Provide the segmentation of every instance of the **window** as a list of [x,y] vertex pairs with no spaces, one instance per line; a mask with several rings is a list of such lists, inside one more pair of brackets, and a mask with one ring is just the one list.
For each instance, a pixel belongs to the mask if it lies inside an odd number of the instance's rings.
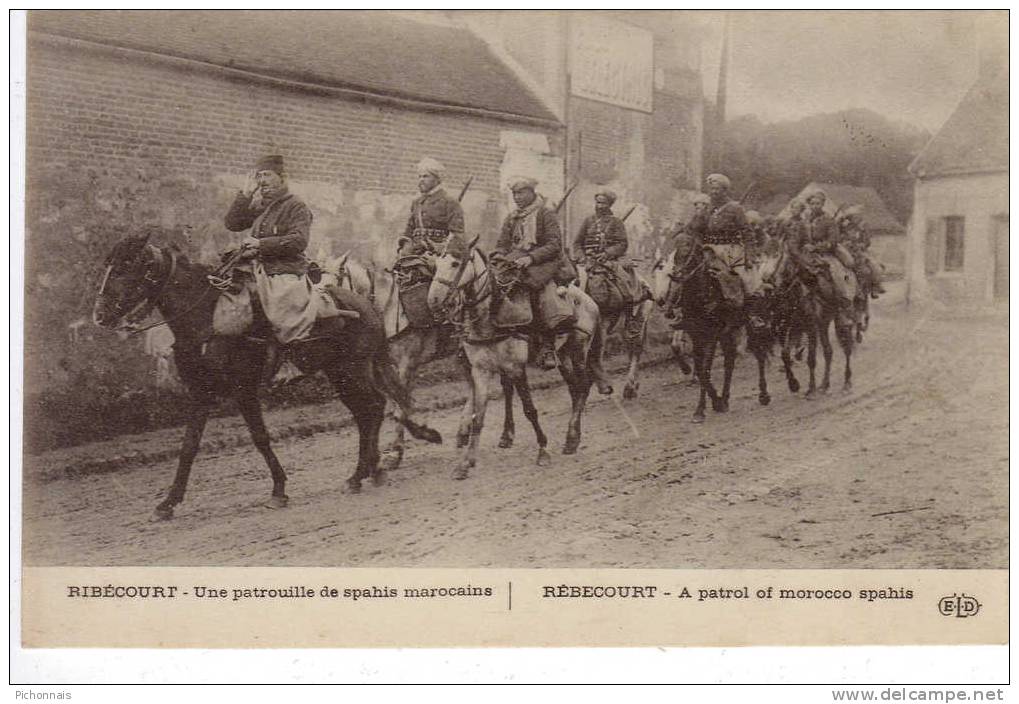
[[965,218],[960,216],[945,217],[944,271],[963,271],[964,257],[964,234]]

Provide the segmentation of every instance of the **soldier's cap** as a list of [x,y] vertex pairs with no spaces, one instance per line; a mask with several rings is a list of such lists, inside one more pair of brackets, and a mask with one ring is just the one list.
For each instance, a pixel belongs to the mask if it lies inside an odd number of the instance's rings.
[[511,181],[509,186],[511,191],[525,190],[526,189],[535,190],[538,183],[536,179],[528,177],[520,177]]
[[799,198],[792,198],[787,206],[791,209],[798,207],[805,207],[805,201]]
[[260,158],[256,161],[255,168],[255,172],[264,171],[271,171],[279,175],[284,174],[284,163],[282,155],[268,155]]
[[608,201],[608,205],[613,205],[617,198],[617,195],[612,191],[608,189],[603,189],[595,194],[595,199],[602,198]]
[[727,189],[731,187],[731,182],[729,178],[722,174],[717,173],[709,175],[706,179],[706,183],[710,185],[719,185]]
[[827,194],[822,189],[818,188],[814,188],[804,194],[804,200],[808,202],[813,199],[819,197],[824,201],[827,201]]
[[417,165],[418,174],[430,174],[441,180],[443,177],[445,172],[445,168],[443,164],[437,160],[431,157],[424,157]]

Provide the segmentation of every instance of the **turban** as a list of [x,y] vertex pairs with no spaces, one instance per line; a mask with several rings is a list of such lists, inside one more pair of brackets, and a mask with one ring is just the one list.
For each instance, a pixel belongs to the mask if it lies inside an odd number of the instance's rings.
[[519,177],[510,182],[510,190],[514,191],[527,189],[534,190],[539,182],[536,179],[527,177]]
[[803,200],[799,198],[794,198],[789,201],[788,207],[790,210],[804,207],[805,204]]
[[710,203],[710,199],[707,195],[702,193],[697,193],[693,198],[693,203],[696,204],[701,203],[706,204]]
[[815,188],[810,190],[804,194],[804,200],[809,201],[816,197],[820,197],[823,201],[827,201],[827,195],[821,188]]
[[600,191],[595,194],[595,198],[601,197],[607,200],[609,205],[611,205],[615,202],[617,198],[616,194],[613,191],[606,189]]
[[430,174],[441,180],[444,176],[445,168],[438,160],[430,157],[424,157],[417,165],[418,174]]
[[748,223],[753,224],[759,224],[763,221],[762,216],[756,210],[751,210],[746,212],[745,216]]
[[722,174],[716,174],[712,174],[707,177],[706,182],[710,185],[719,185],[727,189],[731,187],[731,182],[729,178]]
[[280,155],[270,155],[261,157],[256,163],[255,166],[256,173],[258,171],[271,171],[277,173],[278,175],[282,175],[284,171],[283,157]]

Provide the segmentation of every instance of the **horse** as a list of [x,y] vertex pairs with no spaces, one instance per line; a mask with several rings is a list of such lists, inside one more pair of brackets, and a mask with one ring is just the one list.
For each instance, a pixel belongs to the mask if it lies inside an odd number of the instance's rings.
[[[511,408],[512,390],[520,396],[525,415],[533,427],[539,448],[536,462],[537,466],[547,466],[551,460],[546,448],[548,440],[540,425],[526,373],[530,344],[529,334],[522,328],[503,329],[495,326],[493,303],[500,302],[505,294],[496,281],[496,276],[487,259],[476,246],[479,237],[475,236],[468,244],[459,237],[450,238],[443,254],[436,259],[436,271],[428,293],[428,302],[435,314],[463,324],[465,335],[462,345],[470,366],[471,394],[468,400],[470,413],[463,416],[469,423],[460,430],[469,432],[469,440],[463,457],[453,473],[453,479],[465,479],[476,464],[477,446],[484,423],[489,391],[495,376],[501,375],[507,408]],[[592,299],[575,285],[566,289],[576,312],[578,322],[571,332],[558,336],[559,370],[567,384],[572,399],[572,412],[562,454],[575,454],[581,441],[581,417],[593,382],[605,374],[599,367],[603,345],[598,308]],[[509,447],[500,440],[500,447]]]
[[[748,347],[758,360],[759,376],[759,402],[763,405],[770,403],[764,371],[770,338],[768,332],[757,329],[753,320],[750,324],[744,310],[733,306],[725,300],[717,281],[708,269],[707,261],[699,247],[690,246],[684,249],[677,247],[671,258],[656,263],[657,278],[661,281],[656,296],[659,305],[663,307],[668,318],[674,316],[678,307],[681,317],[680,326],[689,334],[692,344],[694,373],[700,387],[700,395],[693,417],[695,423],[704,422],[707,397],[711,399],[713,409],[717,412],[728,412],[732,379],[741,329],[746,328]],[[717,392],[711,380],[711,371],[717,345],[723,350],[724,375],[721,395]]]
[[[591,291],[589,286],[592,276],[603,276],[612,285],[614,273],[602,263],[591,262],[583,266],[578,266],[581,281],[579,286],[598,304],[602,328],[601,337],[606,340],[622,324],[621,336],[628,361],[626,379],[623,391],[624,399],[633,399],[637,397],[640,384],[638,378],[640,360],[647,343],[649,318],[654,306],[653,300],[644,300],[632,306],[621,301],[613,306],[611,295],[602,296],[602,300]],[[646,284],[638,277],[638,284]],[[629,309],[636,308],[636,315]]]
[[[274,486],[267,506],[280,509],[288,504],[285,486],[287,476],[272,448],[257,395],[266,358],[265,339],[271,332],[262,314],[250,335],[214,336],[211,328],[219,291],[209,282],[210,268],[191,262],[177,248],[150,244],[149,233],[127,237],[116,244],[105,261],[105,273],[93,307],[93,322],[104,328],[128,332],[145,330],[137,325],[155,309],[174,334],[174,358],[177,370],[189,393],[191,409],[174,481],[166,496],[155,509],[157,519],[172,519],[174,507],[183,501],[189,476],[210,411],[217,397],[230,397],[235,401],[255,444],[268,466]],[[330,291],[342,307],[358,314],[345,319],[345,334],[315,337],[294,347],[295,363],[306,373],[323,370],[354,417],[360,435],[357,467],[346,483],[349,491],[358,492],[365,477],[380,483],[378,439],[387,397],[405,410],[404,424],[414,437],[440,444],[440,433],[411,419],[411,400],[390,359],[377,315],[368,302],[346,292]]]
[[[843,390],[847,392],[852,388],[851,358],[853,350],[855,321],[852,315],[844,315],[834,297],[822,293],[816,283],[812,284],[805,280],[801,267],[784,245],[773,271],[768,278],[772,293],[778,340],[782,341],[782,358],[790,391],[798,393],[800,386],[792,371],[791,349],[804,335],[807,340],[807,363],[809,371],[808,388],[803,397],[807,399],[814,399],[818,392],[825,393],[830,389],[830,372],[833,350],[829,336],[829,329],[834,324],[837,338],[845,356],[844,384]],[[815,373],[818,341],[823,349],[825,365],[821,385],[817,386]]]
[[[673,268],[674,252],[668,256],[662,256],[659,251],[652,266],[652,294],[654,301],[658,303],[659,307],[663,307],[671,284],[671,275]],[[684,375],[692,375],[693,371],[691,358],[692,344],[689,333],[684,330],[673,330],[670,339],[670,349]],[[695,376],[690,376],[689,385],[699,385]]]
[[[391,354],[394,359],[399,377],[410,392],[420,366],[453,355],[466,383],[470,385],[470,367],[462,348],[452,347],[441,339],[451,331],[434,321],[429,326],[401,324],[400,304],[395,285],[395,279],[382,280],[382,294],[376,293],[376,276],[371,268],[349,257],[349,253],[344,255],[328,269],[334,271],[340,286],[369,298],[383,312]],[[512,447],[515,435],[515,426],[513,416],[513,385],[504,375],[501,379],[505,403],[504,426],[498,446],[503,449]],[[401,423],[397,421],[392,441],[382,452],[383,469],[390,470],[398,467],[404,454],[405,434]],[[470,412],[471,402],[469,397],[463,408],[461,421],[456,438],[456,448],[466,447],[470,437]],[[394,415],[399,421],[399,408]]]

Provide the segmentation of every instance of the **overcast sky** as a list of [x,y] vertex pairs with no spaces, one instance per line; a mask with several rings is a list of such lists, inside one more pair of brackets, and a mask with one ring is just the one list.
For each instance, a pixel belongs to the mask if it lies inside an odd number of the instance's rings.
[[[892,119],[906,121],[933,131],[943,123],[975,78],[978,26],[982,36],[995,25],[1007,40],[1007,12],[988,17],[972,12],[781,11],[771,12],[732,12],[732,47],[727,110],[729,117],[754,113],[766,121],[786,120],[853,107],[869,108]],[[706,98],[715,99],[722,23],[720,13],[712,13],[709,32],[703,48],[703,70]]]

